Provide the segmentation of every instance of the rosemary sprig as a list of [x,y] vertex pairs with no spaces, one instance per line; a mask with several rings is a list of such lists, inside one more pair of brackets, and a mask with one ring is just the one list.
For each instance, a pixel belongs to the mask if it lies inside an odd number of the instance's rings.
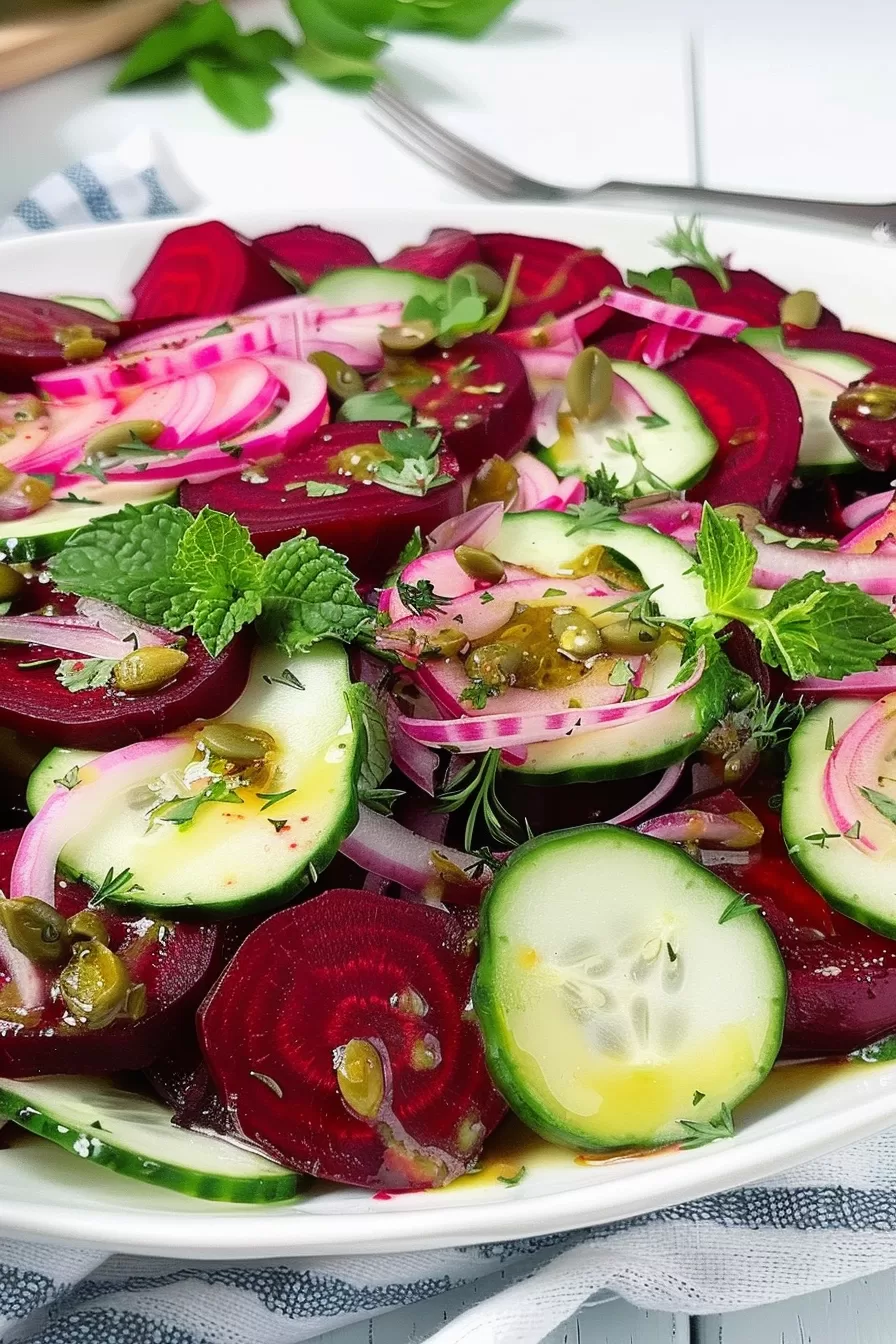
[[440,795],[437,811],[453,813],[469,803],[464,835],[464,847],[470,851],[479,814],[492,838],[502,844],[515,847],[519,842],[520,823],[503,805],[497,795],[496,779],[501,753],[500,748],[491,748],[480,759],[471,761],[456,777],[451,788]]

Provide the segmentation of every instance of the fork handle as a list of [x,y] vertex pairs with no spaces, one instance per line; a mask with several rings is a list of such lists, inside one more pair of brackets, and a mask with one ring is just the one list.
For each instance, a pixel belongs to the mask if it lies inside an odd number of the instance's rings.
[[711,189],[698,187],[640,183],[610,182],[603,185],[597,193],[658,199],[679,204],[682,209],[704,208],[721,211],[757,211],[763,213],[817,219],[825,222],[849,225],[866,230],[881,231],[885,237],[896,232],[896,203],[881,204],[807,200]]

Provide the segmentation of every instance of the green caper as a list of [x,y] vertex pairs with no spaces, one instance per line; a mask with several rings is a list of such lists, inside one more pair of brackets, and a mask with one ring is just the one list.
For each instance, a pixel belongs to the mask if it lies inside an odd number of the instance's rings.
[[613,618],[604,623],[597,617],[603,646],[607,653],[619,656],[643,654],[651,652],[660,640],[661,630],[640,621],[621,614],[617,611],[608,614]]
[[487,550],[466,545],[458,545],[454,551],[454,556],[458,564],[465,574],[474,579],[493,584],[501,582],[505,575],[505,566],[499,558]]
[[8,564],[0,562],[0,602],[10,601],[19,595],[26,586],[26,582],[21,573]]
[[134,651],[116,663],[113,672],[113,683],[118,690],[131,694],[146,694],[156,691],[174,679],[188,662],[188,655],[181,650],[160,646],[148,646]]
[[325,351],[315,351],[308,355],[308,362],[315,364],[324,373],[329,391],[341,401],[364,392],[365,386],[362,378],[356,369],[337,356]]
[[466,507],[470,510],[482,504],[499,502],[509,507],[516,501],[519,485],[519,475],[512,463],[498,456],[494,456],[483,463],[472,478]]
[[472,262],[464,265],[454,272],[451,278],[459,277],[467,277],[475,283],[479,293],[486,303],[488,308],[495,308],[500,301],[504,292],[505,282],[497,272],[483,263]]
[[565,382],[566,396],[572,414],[576,420],[589,423],[599,420],[608,410],[612,402],[614,377],[611,362],[605,353],[595,347],[585,347],[573,360],[567,373]]
[[104,353],[106,342],[97,337],[89,326],[82,324],[76,324],[58,329],[54,334],[54,340],[61,346],[64,359],[69,361],[98,358]]
[[224,722],[215,722],[207,725],[200,734],[199,743],[207,749],[210,754],[237,765],[249,764],[263,760],[267,754],[273,750],[276,744],[274,738],[264,730],[245,727],[236,723]]
[[65,920],[54,907],[37,898],[21,897],[13,900],[7,899],[0,901],[0,924],[5,931],[12,946],[37,964],[53,964],[65,959],[69,950],[69,939]]
[[151,445],[158,439],[165,429],[165,425],[159,420],[135,420],[131,421],[121,421],[106,426],[87,438],[84,444],[84,454],[85,460],[101,457],[115,456],[117,449],[123,446],[131,447],[135,442]]
[[68,934],[73,941],[88,940],[92,939],[106,946],[109,946],[109,932],[105,922],[102,917],[97,911],[85,908],[69,918],[67,925]]
[[414,321],[401,323],[395,326],[381,328],[380,343],[384,351],[402,353],[418,350],[431,343],[437,334],[437,329],[434,323],[427,319],[419,319]]
[[468,636],[458,626],[449,626],[435,633],[426,635],[426,649],[440,656],[448,658],[458,655],[469,642]]
[[464,663],[465,672],[471,681],[479,681],[492,688],[505,687],[511,683],[522,662],[523,650],[517,645],[501,641],[495,641],[480,646],[470,652]]
[[779,311],[782,325],[795,326],[804,329],[813,329],[818,326],[822,311],[818,296],[814,291],[800,290],[786,296],[781,300]]
[[68,1010],[77,1020],[91,1029],[99,1029],[111,1023],[126,1007],[132,986],[128,971],[119,957],[108,948],[94,940],[76,942],[69,961],[59,975],[59,989]]
[[604,649],[601,633],[596,624],[586,616],[579,612],[558,612],[551,620],[551,630],[561,652],[574,659],[584,661],[597,655]]

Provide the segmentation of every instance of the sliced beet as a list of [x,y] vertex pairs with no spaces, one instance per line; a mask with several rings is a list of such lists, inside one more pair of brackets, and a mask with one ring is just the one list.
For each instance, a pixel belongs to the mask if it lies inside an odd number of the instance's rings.
[[513,300],[505,324],[509,327],[526,327],[536,325],[548,314],[558,316],[598,298],[605,287],[624,284],[620,272],[599,250],[583,249],[558,240],[503,233],[477,234],[481,261],[506,278],[516,254],[523,258]]
[[662,370],[685,390],[718,442],[719,451],[704,479],[687,492],[692,499],[707,500],[715,506],[732,503],[750,504],[758,508],[766,518],[774,518],[784,499],[797,462],[802,431],[802,418],[797,393],[787,377],[756,351],[729,341],[705,338],[694,349]]
[[476,237],[466,230],[451,228],[437,228],[432,230],[424,243],[404,247],[392,257],[380,264],[387,268],[407,271],[437,279],[446,279],[461,266],[480,260],[480,249]]
[[[424,1188],[445,1183],[474,1163],[484,1141],[506,1108],[488,1076],[478,1025],[467,1011],[475,956],[461,925],[447,912],[361,891],[335,890],[269,918],[247,939],[198,1014],[200,1039],[212,1076],[245,1138],[293,1168],[332,1181],[379,1189]],[[342,1098],[335,1071],[351,1042],[352,1051],[365,1053],[383,1080],[382,1100],[370,1089],[365,1119]]]
[[301,225],[290,229],[262,236],[254,240],[253,249],[268,263],[275,261],[295,272],[305,287],[309,287],[321,276],[333,270],[344,268],[376,266],[375,258],[366,245],[354,237],[316,225]]
[[[77,656],[47,646],[0,643],[0,726],[49,738],[55,745],[83,749],[111,750],[142,739],[158,736],[201,717],[208,718],[224,712],[238,698],[248,679],[252,645],[247,637],[239,636],[216,658],[212,658],[195,636],[188,639],[184,647],[190,660],[171,684],[147,695],[126,694],[107,687],[71,692],[56,679],[57,658],[78,662]],[[75,611],[76,598],[43,588],[42,595],[62,616]],[[47,659],[55,660],[40,666],[21,666]]]
[[888,365],[878,365],[869,373],[852,383],[833,403],[830,415],[831,423],[841,438],[864,466],[873,471],[891,471],[896,460],[896,363]]
[[370,385],[373,390],[392,386],[417,412],[423,424],[435,424],[442,430],[445,448],[457,459],[463,475],[475,471],[487,458],[497,455],[509,457],[528,443],[533,400],[526,372],[518,354],[500,339],[481,334],[462,340],[448,350],[427,349],[407,358],[392,359]]
[[109,344],[118,340],[119,326],[95,315],[49,299],[33,298],[0,292],[0,376],[6,389],[18,388],[37,374],[61,367],[66,363],[63,355],[64,333],[75,326],[87,328],[91,336]]
[[[40,1014],[23,1014],[6,972],[0,968],[0,1073],[16,1077],[50,1073],[102,1073],[145,1068],[170,1048],[171,1040],[190,1030],[195,1010],[221,966],[222,926],[151,921],[144,918],[127,919],[102,909],[111,948],[126,963],[132,982],[146,985],[147,1009],[138,1020],[120,1019],[103,1028],[91,1030],[74,1025],[68,1018],[61,997],[51,998]],[[85,908],[94,893],[81,883],[59,880],[56,889],[56,906],[66,919]],[[0,890],[8,891],[12,865],[22,834],[21,830],[0,834]]]
[[730,865],[717,870],[727,883],[759,905],[777,940],[787,969],[789,988],[783,1052],[791,1057],[846,1054],[896,1031],[896,941],[880,936],[831,909],[792,864],[781,836],[779,818],[764,801],[747,795],[745,799],[762,820],[766,830],[759,848],[746,864]]
[[[780,325],[780,302],[789,292],[758,271],[725,268],[731,284],[728,290],[722,289],[716,278],[704,269],[693,266],[676,267],[674,273],[690,285],[699,308],[706,311],[741,318],[751,327],[772,327]],[[839,318],[823,308],[820,325],[826,328],[840,328]]]
[[237,311],[242,307],[293,294],[293,287],[275,271],[266,258],[228,226],[218,221],[211,221],[175,230],[166,236],[133,288],[135,302],[132,318],[138,320],[164,318],[213,316]]
[[[417,525],[425,536],[438,524],[464,510],[461,482],[431,488],[423,497],[408,495],[346,475],[339,467],[350,460],[355,450],[378,445],[380,431],[401,428],[399,423],[378,421],[329,424],[318,430],[299,455],[266,470],[266,481],[252,484],[235,475],[220,477],[211,483],[181,486],[181,505],[197,514],[206,506],[233,515],[249,530],[255,545],[264,555],[303,529],[348,558],[354,573],[366,583],[381,580]],[[339,486],[345,493],[312,498],[301,485],[305,480]],[[452,477],[458,474],[456,459],[443,452],[440,468]]]

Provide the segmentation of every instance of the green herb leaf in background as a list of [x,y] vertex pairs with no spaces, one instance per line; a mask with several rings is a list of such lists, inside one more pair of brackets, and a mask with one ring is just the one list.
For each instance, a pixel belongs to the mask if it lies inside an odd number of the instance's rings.
[[663,301],[686,307],[697,308],[696,300],[691,286],[670,268],[657,268],[648,273],[628,270],[626,283],[630,287],[640,287]]

